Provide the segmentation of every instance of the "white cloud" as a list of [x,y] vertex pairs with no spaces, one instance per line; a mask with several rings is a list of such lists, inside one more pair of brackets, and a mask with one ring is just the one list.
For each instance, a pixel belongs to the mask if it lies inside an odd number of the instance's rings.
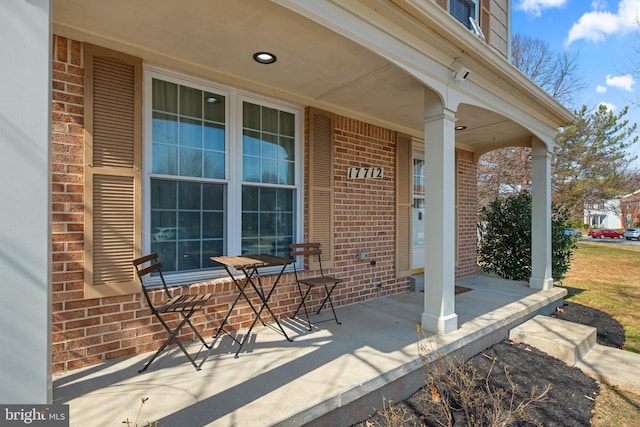
[[607,89],[607,87],[606,86],[598,85],[596,88],[597,93],[604,94],[602,93],[606,93]]
[[633,86],[636,82],[631,74],[628,74],[620,76],[616,76],[606,75],[606,85],[625,90],[631,92],[633,91]]
[[592,0],[591,4],[591,8],[595,10],[600,9],[605,9],[607,4],[606,0]]
[[604,105],[609,111],[614,112],[615,112],[617,108],[614,104],[603,102],[602,102],[598,105]]
[[568,34],[565,44],[568,45],[577,40],[584,39],[588,41],[597,42],[604,41],[607,36],[616,35],[624,35],[638,30],[638,20],[640,16],[640,0],[620,0],[617,12],[613,13],[603,9],[605,5],[602,1],[596,1],[592,2],[592,11],[588,12],[581,16],[578,22],[574,23]]
[[531,14],[535,16],[540,16],[543,9],[558,7],[564,6],[567,2],[567,0],[519,0],[516,5],[516,9],[524,11],[526,13]]

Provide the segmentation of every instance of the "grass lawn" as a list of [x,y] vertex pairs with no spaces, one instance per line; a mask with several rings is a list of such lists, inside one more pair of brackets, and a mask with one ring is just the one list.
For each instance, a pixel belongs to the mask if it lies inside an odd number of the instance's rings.
[[567,288],[569,293],[567,300],[602,310],[610,315],[624,327],[626,339],[624,350],[640,353],[640,247],[601,242],[590,242],[580,241],[569,271],[561,285]]
[[[569,293],[567,300],[602,310],[610,315],[624,327],[626,339],[624,350],[640,353],[640,247],[601,242],[589,242],[581,241],[577,250],[566,278],[562,282],[562,286],[567,288]],[[640,417],[640,396],[603,385],[596,401],[596,410],[592,420],[592,426],[636,426]]]

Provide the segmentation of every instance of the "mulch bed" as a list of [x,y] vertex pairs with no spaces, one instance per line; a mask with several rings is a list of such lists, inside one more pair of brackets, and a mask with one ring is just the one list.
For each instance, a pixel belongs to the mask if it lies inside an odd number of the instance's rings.
[[622,348],[625,342],[625,332],[623,327],[618,322],[605,312],[576,303],[565,302],[564,307],[552,315],[560,319],[591,326],[597,328],[597,343],[606,346],[617,348]]
[[[528,409],[531,420],[511,422],[510,426],[588,426],[592,417],[596,398],[599,392],[599,383],[577,368],[568,366],[563,362],[526,344],[502,341],[467,361],[485,378],[491,368],[488,384],[492,389],[500,388],[511,391],[504,369],[506,365],[513,382],[517,387],[514,395],[516,404],[528,398],[534,386],[540,393],[548,384],[552,386],[547,396],[549,400]],[[358,426],[436,426],[447,425],[442,411],[432,397],[437,399],[441,396],[432,393],[431,389],[426,387],[416,392],[411,398],[394,405],[393,415],[388,411],[383,414],[377,412]],[[620,324],[604,312],[574,303],[566,303],[552,316],[565,320],[592,326],[598,328],[597,339],[598,344],[619,348],[623,347],[625,339],[624,330]],[[464,412],[456,410],[454,402],[452,413],[455,425],[468,425]],[[481,381],[479,387],[487,387]],[[495,363],[491,369],[493,359]]]

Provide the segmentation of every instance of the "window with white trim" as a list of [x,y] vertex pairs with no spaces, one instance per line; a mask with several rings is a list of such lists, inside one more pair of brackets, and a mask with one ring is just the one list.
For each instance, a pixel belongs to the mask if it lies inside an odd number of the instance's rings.
[[455,17],[459,21],[468,28],[472,29],[470,20],[468,19],[471,18],[478,19],[477,14],[476,0],[450,0],[450,11],[451,15]]
[[288,245],[295,241],[300,228],[301,178],[300,110],[291,106],[278,104],[199,81],[182,78],[149,69],[146,74],[146,92],[151,99],[146,98],[145,109],[148,125],[146,137],[145,225],[147,248],[158,253],[165,274],[197,275],[221,267],[209,259],[213,256],[261,253],[288,256]]

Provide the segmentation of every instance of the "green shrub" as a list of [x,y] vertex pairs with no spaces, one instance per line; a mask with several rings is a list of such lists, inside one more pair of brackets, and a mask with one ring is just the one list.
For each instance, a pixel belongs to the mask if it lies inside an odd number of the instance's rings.
[[564,225],[568,228],[572,228],[578,230],[583,229],[587,229],[588,227],[584,222],[582,219],[571,219],[573,220],[568,220]]
[[[531,276],[531,195],[527,192],[501,200],[496,200],[480,210],[478,218],[479,222],[480,237],[478,257],[479,264],[483,271],[495,274],[506,279],[522,281],[528,281]],[[552,210],[552,276],[555,281],[560,281],[569,269],[577,239],[564,234],[565,224],[570,220],[569,210],[553,205]]]
[[554,281],[558,282],[562,280],[565,276],[570,267],[571,261],[574,251],[577,247],[577,237],[565,235],[564,231],[565,225],[571,215],[569,210],[562,206],[552,205],[552,214],[551,218],[552,224],[552,277]]

